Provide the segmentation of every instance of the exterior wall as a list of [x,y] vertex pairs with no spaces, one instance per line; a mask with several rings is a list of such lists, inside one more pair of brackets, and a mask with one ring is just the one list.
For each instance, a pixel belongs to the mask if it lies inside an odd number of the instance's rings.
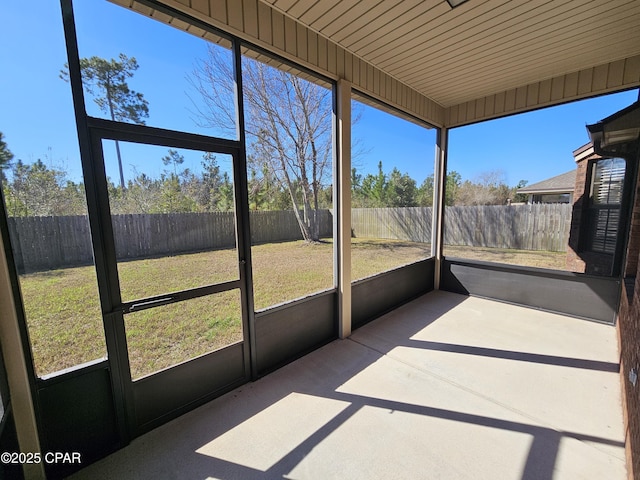
[[623,274],[626,277],[631,276],[635,276],[639,266],[640,248],[640,175],[636,180],[636,189],[634,197],[634,206],[632,211],[629,238],[629,242],[627,247],[625,268]]
[[568,248],[567,251],[567,269],[570,271],[583,273],[586,269],[585,262],[578,254],[580,238],[581,222],[583,218],[583,212],[585,205],[585,193],[587,189],[587,176],[588,158],[577,162],[576,181],[573,200],[573,208]]
[[[635,387],[629,378],[630,371],[634,368],[637,375],[640,365],[640,294],[640,276],[637,270],[634,275],[625,279],[626,288],[623,288],[617,324],[620,355],[620,376],[622,391],[622,398],[626,437],[626,450],[628,474],[630,479],[640,479],[640,386],[637,382]],[[638,264],[638,256],[633,261]]]
[[593,153],[589,154],[576,156],[577,167],[572,216],[567,254],[566,266],[569,271],[594,275],[610,275],[612,267],[612,255],[593,252],[582,251],[581,246],[581,236],[583,232],[582,224],[586,216],[586,211],[589,194],[589,180],[590,182],[589,170],[592,160],[596,160],[601,157]]
[[639,350],[640,340],[640,300],[637,294],[640,288],[637,274],[635,278],[630,278],[626,288],[623,287],[617,324],[620,356],[620,375],[623,411],[625,426],[625,439],[628,479],[640,479],[640,385],[633,386],[629,378],[629,372],[633,367],[637,374],[640,363],[640,354]]
[[634,201],[625,263],[623,271],[624,280],[617,323],[620,357],[620,375],[626,435],[626,450],[628,474],[628,479],[640,479],[640,381],[634,386],[629,378],[630,369],[635,369],[636,374],[640,374],[640,241],[640,177],[636,178]]

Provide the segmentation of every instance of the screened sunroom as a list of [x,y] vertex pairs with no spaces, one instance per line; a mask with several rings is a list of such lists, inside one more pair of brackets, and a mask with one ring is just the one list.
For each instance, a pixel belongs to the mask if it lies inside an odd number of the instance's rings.
[[[631,478],[639,472],[637,409],[638,338],[635,282],[640,246],[637,213],[640,59],[640,7],[636,2],[595,0],[590,2],[453,0],[374,2],[307,0],[126,0],[86,2],[65,0],[8,7],[5,60],[12,70],[3,90],[10,93],[0,124],[2,268],[0,272],[2,371],[2,471],[7,478],[163,478],[530,478]],[[529,204],[517,190],[576,168],[573,201]]]

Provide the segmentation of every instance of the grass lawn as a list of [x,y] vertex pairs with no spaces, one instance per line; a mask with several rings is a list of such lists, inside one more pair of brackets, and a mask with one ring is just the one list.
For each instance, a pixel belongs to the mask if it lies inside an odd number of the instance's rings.
[[[40,376],[105,356],[106,351],[94,269],[90,267],[79,267],[22,275],[20,279],[36,370]],[[238,291],[232,291],[124,315],[132,374],[136,378],[216,349],[242,339],[240,296]],[[252,248],[255,309],[259,310],[330,288],[333,284],[333,245],[331,241],[313,244],[298,241],[260,245]],[[239,278],[236,251],[221,250],[209,252],[124,262],[117,265],[124,301],[231,280]],[[429,245],[407,242],[371,239],[352,239],[352,279],[360,279],[408,263],[429,257]],[[537,252],[459,247],[446,247],[445,254],[460,257],[549,268],[564,269],[564,253]]]
[[453,246],[444,246],[444,256],[446,256],[500,263],[524,266],[561,270],[566,270],[566,252],[555,252],[505,249],[481,247]]

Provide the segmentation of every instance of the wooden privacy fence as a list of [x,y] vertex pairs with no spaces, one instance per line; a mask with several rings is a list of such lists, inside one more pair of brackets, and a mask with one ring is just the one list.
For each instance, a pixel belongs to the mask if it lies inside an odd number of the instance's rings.
[[[453,245],[530,250],[541,250],[562,252],[567,250],[572,210],[572,206],[568,204],[534,204],[530,205],[446,207],[444,225],[444,244]],[[432,209],[428,207],[405,207],[403,208],[369,208],[352,210],[352,234],[356,237],[385,238],[429,243],[431,239],[431,229]]]
[[51,217],[8,217],[8,223],[9,231],[16,267],[19,273],[47,270],[70,266],[85,265],[93,263],[93,257],[88,220],[86,216],[53,216]]
[[[209,213],[142,214],[113,215],[112,220],[117,258],[121,260],[134,259],[235,247],[235,227],[234,214],[230,212],[213,212]],[[88,220],[86,216],[56,216],[52,217],[10,217],[8,222],[17,269],[21,273],[92,264],[93,258]],[[293,211],[250,212],[250,224],[253,243],[265,243],[303,239]],[[321,237],[331,237],[333,228],[331,211],[327,210],[318,211]]]
[[444,234],[444,243],[450,245],[502,248],[507,249],[536,250],[563,252],[567,251],[572,211],[572,204],[529,204],[528,205],[447,207],[445,211]]
[[[444,244],[529,250],[566,251],[571,220],[571,204],[535,204],[531,205],[446,207]],[[233,213],[227,212],[209,213],[147,214],[113,215],[112,220],[118,258],[124,260],[235,247],[235,226]],[[93,259],[87,216],[60,216],[56,217],[9,217],[9,226],[18,272],[30,272],[91,264]],[[352,209],[352,236],[359,237],[389,239],[431,243],[432,208],[424,207],[397,208]],[[297,240],[303,239],[293,211],[250,211],[252,244]],[[320,220],[320,237],[331,237],[333,226],[332,213],[328,210],[322,210],[318,212]]]
[[391,239],[430,243],[431,237],[432,207],[399,207],[397,208],[353,208],[351,214],[352,236],[357,237]]

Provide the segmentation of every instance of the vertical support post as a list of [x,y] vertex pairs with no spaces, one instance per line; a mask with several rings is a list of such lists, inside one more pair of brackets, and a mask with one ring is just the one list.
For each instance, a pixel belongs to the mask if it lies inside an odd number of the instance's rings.
[[253,380],[258,379],[258,371],[256,347],[255,316],[253,289],[250,223],[248,193],[246,142],[244,107],[241,43],[239,39],[234,39],[232,44],[235,91],[236,121],[236,135],[240,145],[240,150],[238,155],[234,157],[233,171],[234,175],[235,192],[234,196],[237,222],[236,233],[236,239],[239,251],[240,277],[243,284],[241,291],[241,299],[243,307],[243,329],[245,333],[244,351],[249,360],[245,365],[245,372]]
[[351,300],[351,83],[341,78],[337,83],[336,108],[337,149],[336,176],[337,186],[334,204],[334,209],[337,214],[337,245],[336,264],[338,296],[338,312],[339,338],[343,339],[349,337],[352,329]]
[[[1,300],[0,305],[0,340],[9,387],[11,404],[19,446],[21,452],[41,452],[34,401],[30,384],[30,376],[28,367],[26,363],[22,336],[17,315],[15,309],[14,289],[12,287],[5,249],[5,237],[3,234],[0,238],[0,296]],[[39,462],[32,464],[23,464],[23,470],[25,478],[34,479],[45,479],[44,462]],[[0,215],[4,215],[4,211],[0,208]],[[7,242],[6,248],[10,248]]]
[[434,192],[432,222],[432,254],[435,259],[435,269],[434,288],[439,291],[440,288],[443,252],[444,228],[444,215],[446,187],[446,171],[448,143],[448,130],[445,126],[438,130],[435,152]]

